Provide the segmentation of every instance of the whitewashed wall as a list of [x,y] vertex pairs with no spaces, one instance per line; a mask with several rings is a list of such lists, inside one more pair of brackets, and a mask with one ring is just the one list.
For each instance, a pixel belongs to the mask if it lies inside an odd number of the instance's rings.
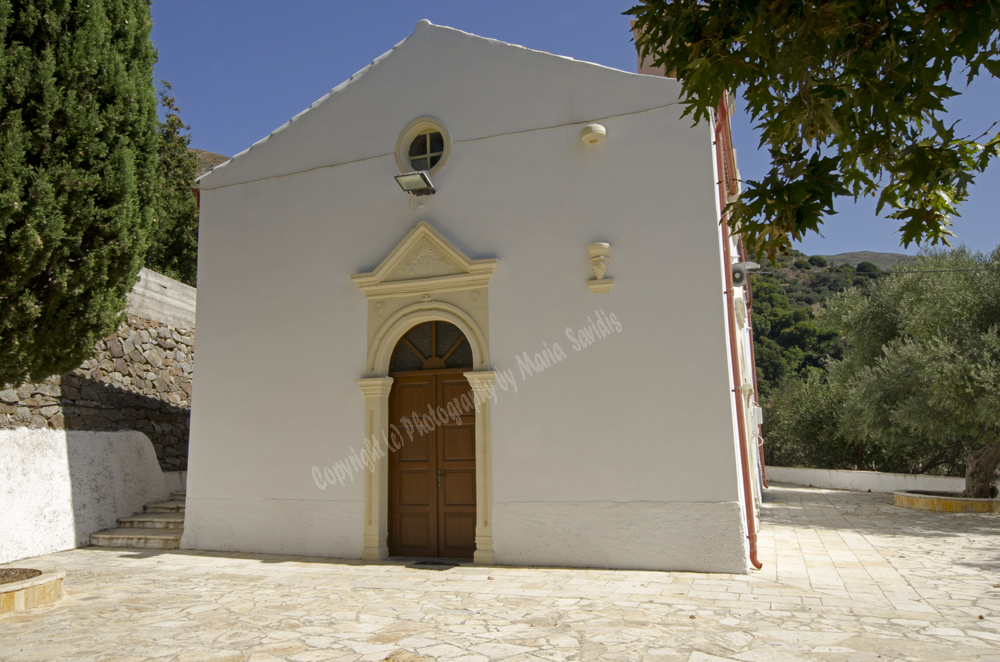
[[[426,220],[472,258],[497,257],[501,263],[489,286],[491,361],[500,371],[511,371],[517,387],[499,391],[493,411],[494,550],[497,563],[538,563],[745,572],[747,565],[727,344],[723,274],[710,127],[680,119],[677,81],[629,74],[420,23],[415,33],[382,60],[262,143],[203,179],[199,256],[198,383],[193,402],[185,547],[358,557],[362,547],[363,480],[319,490],[310,469],[331,465],[362,445],[364,399],[354,380],[365,375],[366,300],[349,275],[372,270],[418,221]],[[412,118],[432,114],[446,125],[455,144],[448,163],[435,179],[438,194],[417,201],[400,192],[392,177],[399,172],[393,154],[397,137]],[[585,327],[596,308],[617,316],[623,330],[576,352],[564,332]],[[585,287],[591,272],[586,244],[610,241],[612,293],[598,296]],[[514,356],[541,350],[558,342],[569,357],[540,375],[522,376]],[[578,139],[582,124],[598,121],[607,127],[607,141],[587,147]],[[298,417],[272,416],[273,393],[293,394]]]
[[138,432],[94,432],[19,428],[0,431],[0,564],[87,545],[91,533],[116,526],[116,519],[142,510],[143,504],[168,498],[170,491],[183,489],[182,472],[161,473],[152,444],[146,436]]
[[858,491],[887,492],[915,490],[950,492],[962,492],[965,488],[965,479],[958,477],[935,476],[878,472],[817,469],[768,466],[765,471],[769,482],[791,484],[814,487]]

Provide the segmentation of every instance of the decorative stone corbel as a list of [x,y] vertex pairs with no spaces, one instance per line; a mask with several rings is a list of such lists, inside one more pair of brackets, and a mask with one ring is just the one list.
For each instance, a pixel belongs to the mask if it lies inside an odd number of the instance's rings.
[[606,128],[600,124],[588,124],[581,131],[581,140],[588,145],[596,145],[604,141],[607,135]]
[[614,283],[613,279],[605,278],[608,269],[610,264],[610,244],[605,242],[592,243],[588,245],[588,249],[595,278],[588,281],[587,285],[594,293],[608,293],[612,287]]

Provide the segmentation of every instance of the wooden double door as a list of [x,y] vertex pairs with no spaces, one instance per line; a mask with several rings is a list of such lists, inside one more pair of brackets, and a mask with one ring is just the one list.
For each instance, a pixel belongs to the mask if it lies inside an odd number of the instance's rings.
[[389,422],[397,427],[401,435],[402,447],[389,454],[388,470],[389,516],[388,546],[390,556],[472,558],[475,550],[476,507],[475,412],[473,408],[463,409],[462,404],[471,402],[470,384],[463,374],[468,368],[395,372],[389,400]]

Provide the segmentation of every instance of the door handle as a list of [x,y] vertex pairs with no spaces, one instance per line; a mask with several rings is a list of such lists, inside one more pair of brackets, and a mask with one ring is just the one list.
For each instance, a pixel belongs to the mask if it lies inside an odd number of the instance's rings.
[[438,487],[442,487],[443,470],[438,468],[437,473],[437,483]]

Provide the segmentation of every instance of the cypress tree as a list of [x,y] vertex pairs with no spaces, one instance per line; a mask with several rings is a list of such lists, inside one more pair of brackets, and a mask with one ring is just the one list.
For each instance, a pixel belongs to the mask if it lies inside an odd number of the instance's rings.
[[191,128],[182,122],[169,82],[161,81],[163,88],[160,92],[160,102],[166,112],[165,118],[159,125],[159,171],[161,182],[158,192],[158,210],[153,222],[146,262],[147,267],[193,286],[196,286],[197,264],[198,217],[197,201],[194,192],[194,183],[197,167],[197,159],[188,148],[190,137],[186,132]]
[[150,40],[150,0],[0,0],[0,365],[0,383],[17,384],[29,377],[34,380],[71,371],[92,354],[96,340],[113,332],[125,312],[127,293],[134,283],[146,250],[157,188],[157,104],[152,77],[156,54]]

